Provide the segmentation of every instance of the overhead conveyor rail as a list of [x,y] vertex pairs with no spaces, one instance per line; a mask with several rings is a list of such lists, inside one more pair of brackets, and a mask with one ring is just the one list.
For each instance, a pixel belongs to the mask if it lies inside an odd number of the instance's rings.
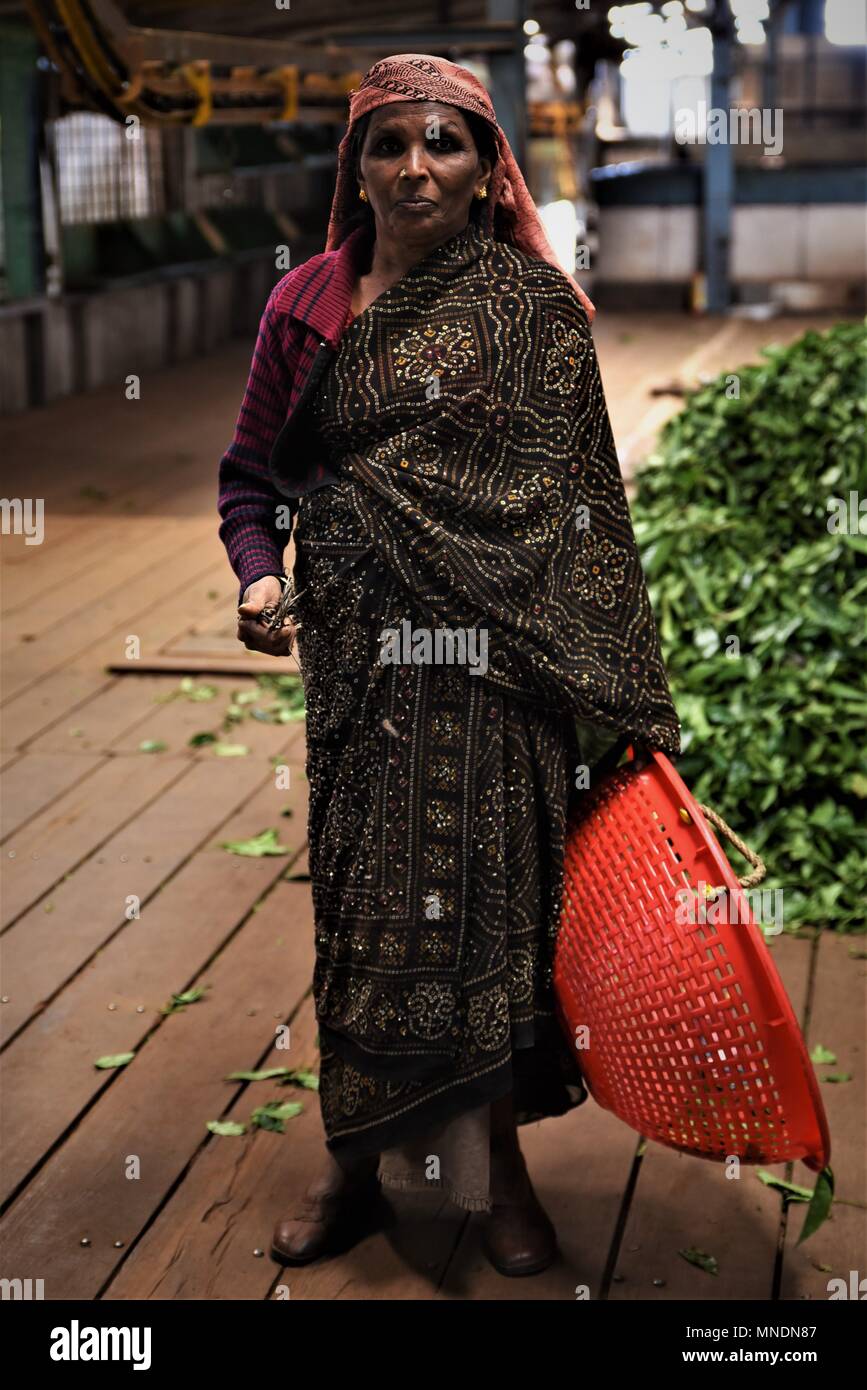
[[29,13],[46,50],[63,75],[64,95],[71,104],[93,107],[120,120],[134,115],[147,125],[174,126],[298,120],[337,123],[345,118],[349,91],[385,50],[319,46],[205,33],[135,27],[129,24],[113,0],[27,0]]

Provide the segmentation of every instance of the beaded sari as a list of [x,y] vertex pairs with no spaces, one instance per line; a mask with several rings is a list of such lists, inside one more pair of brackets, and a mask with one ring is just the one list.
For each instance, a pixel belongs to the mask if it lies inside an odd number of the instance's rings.
[[[276,485],[300,500],[295,525],[298,646],[307,703],[310,867],[316,924],[314,990],[321,1053],[320,1096],[327,1141],[337,1156],[376,1153],[428,1135],[511,1091],[518,1124],[567,1111],[587,1098],[575,1055],[555,1023],[552,992],[553,953],[561,906],[565,830],[578,769],[593,762],[588,735],[604,746],[621,737],[677,753],[680,739],[632,530],[586,316],[561,273],[470,224],[412,268],[349,324],[314,394],[292,458],[272,460]],[[297,480],[318,450],[328,482],[306,492]],[[436,640],[455,631],[485,633],[485,644]]]

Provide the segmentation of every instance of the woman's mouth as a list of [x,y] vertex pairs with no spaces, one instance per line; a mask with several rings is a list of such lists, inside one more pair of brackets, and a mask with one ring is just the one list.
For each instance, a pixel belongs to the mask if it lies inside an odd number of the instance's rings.
[[435,205],[432,200],[418,198],[420,199],[405,199],[397,202],[396,207],[405,210],[412,211],[417,213],[421,211],[433,208]]

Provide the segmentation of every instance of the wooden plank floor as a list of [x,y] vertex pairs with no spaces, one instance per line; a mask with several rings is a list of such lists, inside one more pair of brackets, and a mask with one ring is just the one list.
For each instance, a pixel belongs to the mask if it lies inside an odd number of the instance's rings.
[[[865,965],[850,939],[777,938],[770,945],[809,1041],[832,1048],[851,1082],[823,1087],[832,1128],[838,1196],[833,1219],[810,1243],[795,1245],[801,1221],[746,1167],[736,1183],[718,1166],[649,1145],[591,1100],[570,1115],[521,1130],[534,1184],[558,1227],[562,1258],[537,1279],[505,1280],[488,1267],[480,1246],[480,1223],[436,1196],[392,1198],[393,1219],[340,1258],[285,1272],[256,1254],[316,1163],[324,1142],[316,1094],[294,1091],[305,1107],[283,1136],[260,1131],[240,1139],[213,1137],[206,1121],[248,1117],[254,1106],[289,1092],[261,1083],[227,1083],[228,1072],[274,1065],[316,1068],[311,900],[306,870],[303,725],[223,721],[234,691],[256,689],[251,671],[279,666],[250,660],[232,637],[236,587],[217,537],[215,473],[240,402],[251,346],[238,343],[210,360],[152,375],[137,403],[126,401],[121,385],[2,423],[7,494],[45,498],[45,543],[4,535],[2,572],[2,914],[0,1277],[44,1278],[46,1299],[269,1299],[288,1289],[293,1299],[574,1299],[583,1288],[595,1299],[823,1299],[829,1278],[864,1268],[867,1207],[863,1150]],[[595,329],[613,427],[628,472],[680,398],[649,391],[753,360],[764,341],[790,341],[814,322],[800,318],[768,324],[608,316]],[[240,859],[219,846],[274,826],[288,851],[282,858]],[[208,669],[215,698],[201,703],[177,695],[181,669]],[[222,758],[189,740],[204,731],[247,746],[246,757]],[[676,1252],[690,1244],[717,1255],[716,1278],[686,1263]],[[171,994],[205,986],[204,1000],[172,1015],[161,1012]],[[127,1068],[97,1071],[95,1057],[134,1051]],[[290,767],[290,790],[276,787],[274,761]],[[778,1173],[812,1186],[803,1165]],[[289,1049],[277,1045],[278,1025],[288,1025]]]

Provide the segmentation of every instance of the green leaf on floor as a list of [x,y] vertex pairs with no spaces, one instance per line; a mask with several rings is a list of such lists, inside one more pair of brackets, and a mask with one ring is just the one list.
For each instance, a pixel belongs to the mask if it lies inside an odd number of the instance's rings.
[[852,1080],[852,1073],[842,1072],[841,1073],[829,1074],[822,1077],[822,1081],[829,1083],[845,1083]]
[[694,1247],[690,1247],[686,1249],[679,1249],[677,1253],[690,1263],[714,1275],[718,1275],[718,1266],[715,1256]]
[[301,1086],[307,1089],[319,1091],[319,1077],[314,1073],[302,1071],[290,1071],[285,1078],[280,1084],[286,1085],[293,1084]]
[[229,1081],[241,1081],[256,1082],[280,1078],[280,1084],[287,1085],[297,1085],[306,1089],[319,1090],[319,1079],[315,1073],[283,1067],[276,1067],[262,1070],[237,1071],[224,1078]]
[[837,1060],[836,1054],[820,1044],[816,1044],[810,1054],[810,1060],[816,1064],[824,1064],[835,1063]]
[[109,1055],[101,1057],[95,1061],[94,1066],[100,1069],[109,1069],[118,1068],[127,1065],[136,1055],[132,1052]]
[[220,847],[231,853],[248,857],[279,856],[290,854],[289,847],[279,844],[277,829],[270,828],[247,840],[227,842],[221,842]]
[[777,1177],[766,1170],[759,1170],[757,1176],[766,1186],[782,1192],[787,1202],[809,1202],[813,1194],[812,1189],[789,1182]]
[[140,742],[139,747],[139,751],[145,753],[155,753],[165,751],[168,746],[163,740],[146,739]]
[[207,1129],[214,1134],[227,1137],[235,1137],[240,1136],[246,1133],[246,1126],[241,1123],[225,1121],[212,1121],[207,1121]]
[[154,697],[154,703],[166,703],[182,697],[193,702],[207,702],[215,699],[219,692],[217,687],[208,683],[196,683],[192,677],[184,677],[176,688],[164,695]]
[[193,747],[199,747],[217,743],[217,735],[211,732],[204,731],[195,734],[189,739],[188,746]]
[[292,1075],[292,1069],[280,1067],[262,1070],[237,1071],[228,1075],[225,1079],[229,1081],[259,1081]]
[[830,1215],[833,1202],[834,1186],[834,1176],[830,1167],[826,1166],[818,1176],[809,1206],[806,1213],[803,1227],[796,1243],[798,1246],[820,1227]]
[[[284,675],[274,676],[269,674],[257,676],[259,691],[258,697],[264,708],[257,712],[257,717],[263,717],[273,723],[286,723],[305,718],[305,702],[303,684],[300,675]],[[265,703],[265,697],[270,694],[272,698],[269,703]]]
[[216,686],[209,684],[195,684],[191,678],[184,678],[181,683],[181,691],[188,700],[195,702],[207,702],[216,698],[218,691]]
[[297,1102],[282,1103],[277,1101],[273,1101],[261,1107],[257,1107],[251,1114],[251,1124],[256,1127],[285,1134],[285,1121],[296,1116],[303,1110],[303,1106]]
[[188,1005],[200,1001],[208,987],[195,987],[181,994],[173,994],[169,1003],[162,1007],[161,1013],[168,1015],[181,1011]]
[[202,699],[207,700],[213,698],[217,694],[216,687],[209,685],[197,685],[193,678],[188,676],[181,679],[175,695],[182,695],[192,699]]
[[221,757],[228,757],[247,756],[250,750],[246,745],[240,744],[216,743],[213,750],[216,756]]
[[186,696],[189,700],[195,702],[206,702],[212,700],[217,696],[218,692],[216,687],[208,685],[202,685],[197,687]]

